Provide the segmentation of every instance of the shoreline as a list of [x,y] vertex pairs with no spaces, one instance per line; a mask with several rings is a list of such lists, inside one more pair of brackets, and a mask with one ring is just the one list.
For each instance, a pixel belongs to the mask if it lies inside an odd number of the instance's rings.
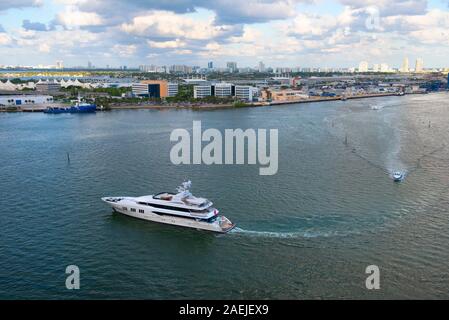
[[296,104],[309,103],[333,101],[342,101],[354,99],[362,99],[382,97],[395,96],[402,97],[400,96],[411,95],[409,94],[399,95],[396,93],[388,93],[384,94],[382,93],[380,94],[372,94],[353,96],[347,97],[343,100],[341,96],[333,97],[320,97],[290,101],[259,102],[249,103],[245,106],[236,107],[232,104],[218,104],[196,105],[148,105],[142,106],[138,105],[134,106],[111,106],[109,110],[157,110],[168,109],[201,110],[231,109],[249,108],[258,107],[274,106]]
[[[248,108],[272,106],[276,106],[296,104],[310,103],[334,101],[343,101],[357,99],[365,99],[383,97],[396,96],[400,97],[408,95],[425,94],[430,94],[428,93],[410,93],[399,95],[396,93],[380,93],[378,94],[368,94],[364,95],[350,96],[343,98],[341,96],[331,97],[317,97],[292,101],[257,102],[249,103],[246,105],[237,107],[232,104],[219,104],[189,105],[125,105],[111,106],[107,109],[97,109],[97,111],[130,110],[192,110],[196,111],[207,110],[233,109]],[[0,109],[0,112],[10,113],[21,112],[43,112],[43,109],[23,109],[16,106],[12,106],[15,110]],[[439,91],[431,93],[438,93]]]

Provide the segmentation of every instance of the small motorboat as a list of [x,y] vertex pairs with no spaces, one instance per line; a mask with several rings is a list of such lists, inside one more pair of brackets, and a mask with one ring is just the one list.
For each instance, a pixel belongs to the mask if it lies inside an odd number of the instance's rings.
[[393,179],[395,182],[399,182],[403,180],[404,178],[404,173],[403,173],[399,171],[395,171],[393,174]]

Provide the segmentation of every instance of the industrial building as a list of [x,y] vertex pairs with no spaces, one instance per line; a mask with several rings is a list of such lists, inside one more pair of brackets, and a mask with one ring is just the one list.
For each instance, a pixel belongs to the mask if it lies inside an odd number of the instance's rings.
[[164,80],[145,80],[138,83],[132,83],[132,91],[133,95],[137,96],[155,98],[160,98],[173,97],[177,95],[178,91],[178,83],[170,83]]
[[44,104],[53,103],[54,101],[52,96],[44,95],[0,95],[0,106],[18,106],[25,105]]

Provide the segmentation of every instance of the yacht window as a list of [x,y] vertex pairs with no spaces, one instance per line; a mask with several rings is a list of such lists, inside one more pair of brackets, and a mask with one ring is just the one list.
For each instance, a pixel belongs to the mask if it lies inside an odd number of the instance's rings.
[[136,209],[135,208],[131,208],[131,212],[136,212]]
[[209,213],[209,209],[205,209],[201,210],[191,209],[190,211],[193,213],[201,214],[205,214]]
[[121,208],[125,211],[127,211],[127,207],[123,207]]
[[139,213],[144,213],[144,210],[143,209],[139,209]]
[[169,210],[173,210],[183,212],[188,212],[189,214],[190,210],[189,209],[177,207],[163,205],[155,204],[151,204],[152,207],[163,209]]

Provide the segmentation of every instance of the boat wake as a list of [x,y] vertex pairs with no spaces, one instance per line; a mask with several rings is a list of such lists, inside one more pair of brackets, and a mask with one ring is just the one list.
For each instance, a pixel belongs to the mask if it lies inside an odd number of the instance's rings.
[[247,230],[237,227],[229,232],[229,234],[245,236],[253,237],[276,238],[318,238],[322,237],[326,238],[328,237],[347,236],[353,234],[359,234],[359,232],[353,231],[317,231],[311,230],[297,231],[287,232],[265,231]]

